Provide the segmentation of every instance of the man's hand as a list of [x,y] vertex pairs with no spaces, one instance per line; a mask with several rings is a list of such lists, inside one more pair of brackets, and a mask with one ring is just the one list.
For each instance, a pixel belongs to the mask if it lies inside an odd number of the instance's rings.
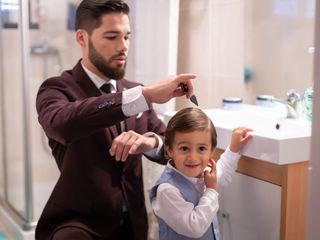
[[126,161],[128,155],[135,154],[139,154],[153,149],[157,147],[158,143],[158,140],[154,137],[150,137],[142,135],[139,134],[131,130],[127,132],[123,132],[113,140],[113,142],[109,152],[112,156],[115,156],[116,161]]
[[[165,103],[171,99],[175,97],[186,95],[187,98],[190,98],[193,94],[194,96],[192,81],[197,76],[194,74],[179,74],[181,75],[172,76],[166,79],[149,86],[143,87],[142,89],[142,93],[148,103],[159,103],[157,104]],[[184,92],[178,84],[183,83],[187,85],[188,91],[189,92]]]

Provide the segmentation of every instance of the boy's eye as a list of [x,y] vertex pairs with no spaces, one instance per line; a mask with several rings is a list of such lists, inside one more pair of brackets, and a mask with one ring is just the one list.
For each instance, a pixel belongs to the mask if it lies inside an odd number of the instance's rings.
[[187,151],[188,149],[189,148],[185,146],[181,146],[179,149],[181,150],[179,151]]
[[198,149],[201,151],[206,151],[208,149],[206,147],[202,146]]

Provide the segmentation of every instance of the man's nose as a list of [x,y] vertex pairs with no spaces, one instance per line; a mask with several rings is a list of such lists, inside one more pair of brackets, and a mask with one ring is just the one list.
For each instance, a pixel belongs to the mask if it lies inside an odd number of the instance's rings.
[[121,39],[118,45],[118,47],[117,51],[120,52],[125,52],[127,51],[129,47],[129,43],[128,39],[122,38],[124,39]]

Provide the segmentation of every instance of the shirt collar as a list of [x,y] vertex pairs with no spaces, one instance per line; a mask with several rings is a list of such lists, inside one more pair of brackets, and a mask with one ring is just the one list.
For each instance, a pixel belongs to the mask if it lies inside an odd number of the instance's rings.
[[113,91],[111,92],[115,92],[117,91],[117,87],[116,80],[112,79],[111,79],[108,81],[106,81],[94,73],[84,66],[84,65],[81,61],[81,64],[84,70],[95,85],[99,90],[100,88],[103,84],[108,83],[112,84],[113,88]]
[[192,184],[196,186],[200,184],[204,183],[204,178],[202,177],[198,178],[192,177],[187,176],[182,173],[171,164],[172,160],[169,160],[167,164],[167,168],[168,166],[171,170],[172,169],[177,172],[191,182]]

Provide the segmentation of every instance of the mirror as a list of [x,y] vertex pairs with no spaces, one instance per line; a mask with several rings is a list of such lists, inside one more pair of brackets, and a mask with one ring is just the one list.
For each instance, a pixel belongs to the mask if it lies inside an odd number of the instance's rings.
[[[208,108],[221,107],[222,99],[226,97],[242,97],[245,103],[255,104],[256,95],[266,94],[273,95],[279,98],[286,98],[286,92],[292,88],[301,93],[312,86],[315,9],[315,0],[269,0],[217,1],[201,0],[197,1],[185,0],[180,2],[178,60],[178,72],[194,72],[199,76],[195,82],[195,89],[201,108]],[[189,104],[185,99],[179,99],[177,109],[184,107]]]
[[294,89],[301,94],[308,88],[312,86],[313,72],[313,67],[315,8],[315,0],[262,0],[258,1],[250,0],[245,0],[245,35],[244,39],[245,44],[244,59],[246,80],[251,88],[252,97],[251,102],[258,94],[267,94],[274,95],[280,98],[286,98],[286,92],[290,89]]

